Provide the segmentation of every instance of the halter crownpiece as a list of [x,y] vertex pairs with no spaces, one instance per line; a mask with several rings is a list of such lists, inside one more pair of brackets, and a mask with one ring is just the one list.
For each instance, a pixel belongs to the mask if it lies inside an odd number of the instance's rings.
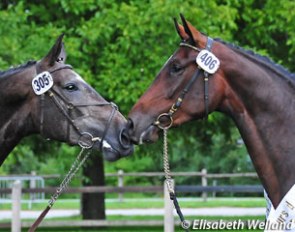
[[182,42],[181,41],[180,46],[183,46],[188,47],[199,52],[202,50],[192,45],[188,44],[184,42]]

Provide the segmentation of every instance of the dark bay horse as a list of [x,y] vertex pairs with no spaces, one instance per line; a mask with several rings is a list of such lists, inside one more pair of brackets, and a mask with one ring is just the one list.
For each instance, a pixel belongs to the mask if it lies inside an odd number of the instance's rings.
[[[201,33],[182,17],[182,26],[175,21],[176,29],[182,41],[179,47],[164,65],[152,84],[134,106],[129,114],[128,130],[131,140],[136,144],[151,142],[155,142],[158,138],[159,129],[157,125],[163,123],[162,127],[168,124],[179,125],[191,120],[204,118],[209,113],[213,111],[223,112],[233,119],[240,132],[261,181],[275,209],[284,196],[295,183],[295,76],[285,69],[266,58],[217,39],[213,40]],[[215,70],[211,74],[198,67],[195,60],[204,48],[211,51],[213,55],[202,53],[199,59]],[[213,54],[220,62],[220,66],[214,61]]]
[[1,72],[0,74],[0,165],[2,164],[10,152],[19,142],[22,138],[31,134],[40,134],[45,137],[74,145],[90,146],[97,150],[101,150],[107,160],[114,160],[132,153],[133,149],[132,145],[128,144],[123,130],[127,121],[120,113],[115,105],[107,101],[102,97],[77,74],[70,65],[65,64],[66,56],[62,40],[64,35],[61,35],[49,52],[44,58],[39,61],[31,61],[24,65]]

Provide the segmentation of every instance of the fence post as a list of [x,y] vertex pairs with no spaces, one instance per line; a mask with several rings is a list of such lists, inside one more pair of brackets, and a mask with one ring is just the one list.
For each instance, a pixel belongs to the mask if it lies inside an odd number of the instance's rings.
[[[28,205],[30,210],[32,207],[32,203],[36,198],[36,193],[30,193],[30,199],[29,203]],[[29,185],[30,189],[36,188],[36,179],[30,179]],[[31,171],[31,176],[34,177],[36,176],[36,171]]]
[[[124,185],[124,175],[123,177],[124,171],[122,170],[118,170],[118,187],[123,187]],[[119,202],[123,202],[123,193],[118,193]]]
[[[212,184],[214,187],[217,186],[217,180],[213,180],[213,183]],[[215,198],[216,196],[216,192],[214,192],[216,191],[212,192],[212,197]]]
[[[174,206],[172,200],[170,199],[170,195],[167,187],[166,180],[164,182],[164,232],[174,232]],[[174,189],[174,180],[172,180],[171,183],[173,186]]]
[[21,232],[21,219],[20,215],[21,209],[21,181],[17,180],[13,183],[12,188],[12,214],[11,227],[11,231],[14,232]]
[[[206,170],[205,168],[201,170],[202,176],[202,187],[207,187],[207,168]],[[203,201],[206,202],[207,200],[207,192],[203,192],[202,195]]]

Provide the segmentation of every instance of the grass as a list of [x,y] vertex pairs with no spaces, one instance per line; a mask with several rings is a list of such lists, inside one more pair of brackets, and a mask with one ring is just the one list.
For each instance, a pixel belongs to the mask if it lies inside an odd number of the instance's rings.
[[[198,208],[207,207],[211,208],[218,207],[242,207],[246,208],[257,207],[266,207],[265,198],[210,198],[205,202],[199,198],[194,199],[192,198],[179,198],[179,202],[182,208]],[[120,202],[116,199],[106,199],[106,209],[130,209],[134,208],[138,209],[155,208],[164,208],[164,202],[162,198],[142,198],[137,199],[126,199],[122,202]],[[53,208],[56,209],[80,209],[80,200],[76,199],[72,200],[65,200],[59,199],[55,204]],[[43,210],[47,205],[48,201],[45,200],[40,202],[34,202],[30,208],[28,203],[22,203],[22,210]],[[11,202],[5,203],[0,203],[0,210],[11,210]]]
[[[201,199],[194,199],[190,198],[188,199],[182,198],[178,198],[181,207],[186,208],[200,208],[207,207],[211,208],[218,207],[243,207],[247,208],[256,207],[265,207],[266,205],[265,199],[261,198],[210,198],[205,202]],[[117,208],[123,209],[138,208],[142,209],[147,208],[164,208],[164,203],[163,199],[153,200],[149,200],[145,199],[143,200],[128,200],[121,202],[115,201],[106,203],[106,208],[111,209],[119,209]]]
[[[200,198],[179,198],[179,201],[182,208],[220,207],[265,207],[265,200],[262,198],[210,198],[205,202]],[[83,232],[87,231],[108,232],[158,232],[163,231],[163,227],[159,226],[142,227],[134,226],[124,226],[120,227],[110,227],[88,228],[73,228],[69,227],[61,228],[39,228],[37,232],[59,232]],[[138,209],[159,208],[164,208],[164,203],[162,198],[152,198],[124,199],[123,203],[115,199],[106,199],[106,209],[130,209],[134,208]],[[226,216],[190,216],[185,219],[192,221],[198,219],[211,220],[215,221],[222,220],[228,221],[241,220],[245,221],[250,220],[259,220],[263,221],[265,217],[249,216],[241,216],[237,217],[231,216],[230,217]],[[163,216],[126,216],[116,215],[114,216],[107,216],[107,220],[120,220],[124,221],[131,220],[163,220]],[[80,204],[78,199],[74,200],[59,199],[53,207],[55,209],[80,209]],[[65,221],[72,220],[74,221],[81,220],[81,216],[72,217],[49,219],[45,219],[48,221],[58,221],[56,220]],[[32,210],[43,210],[47,205],[47,201],[32,204]],[[11,210],[11,203],[5,203],[0,205],[0,210]],[[28,210],[28,203],[22,203],[22,210]],[[175,232],[184,232],[179,226],[175,226]],[[196,230],[200,232],[217,231],[225,231],[227,230]],[[7,227],[6,229],[0,229],[0,232],[7,231]],[[262,231],[260,230],[251,230],[251,232]],[[235,230],[238,231],[250,231],[246,229],[244,230]],[[1,224],[6,221],[0,220]],[[35,220],[25,220],[32,222]],[[27,229],[23,229],[22,231],[27,231]],[[177,216],[175,219],[178,220]]]
[[[85,228],[76,228],[72,227],[56,228],[38,228],[38,232],[83,232],[87,231],[106,232],[139,232],[137,231],[144,232],[163,232],[163,226],[123,226],[121,227],[107,227]],[[262,217],[197,217],[199,218],[188,217],[187,220],[193,220],[197,219],[198,220],[203,219],[207,221],[221,221],[219,220],[228,221],[235,221],[240,220],[244,221],[251,220],[259,220],[263,221],[265,219]],[[130,220],[157,220],[157,219],[161,220],[161,217],[143,217],[133,216],[129,217],[126,216],[118,218],[116,217],[107,218],[110,220],[123,220],[121,221]],[[221,230],[216,228],[214,229],[199,229],[196,231],[202,232],[206,232],[210,231],[214,232],[218,231],[230,231],[228,230]],[[260,232],[263,230],[254,229],[250,229],[252,230],[246,228],[242,229],[238,229],[234,231],[246,232],[247,231],[256,232]],[[175,232],[182,232],[184,231],[181,227],[176,225],[175,228]],[[26,228],[21,231],[27,231],[27,228]],[[76,220],[76,218],[72,218],[72,220]],[[194,231],[191,227],[190,231]],[[1,232],[8,230],[0,230]]]
[[[149,227],[145,228],[141,227],[116,227],[118,228],[112,227],[105,227],[103,228],[53,228],[38,228],[38,232],[83,232],[87,231],[98,232],[139,232],[137,231],[144,232],[163,232],[163,228],[161,227]],[[22,232],[27,232],[27,229],[22,229]],[[7,228],[6,230],[2,230],[0,229],[1,232],[3,231],[7,232]],[[180,230],[175,230],[175,232],[182,231]]]
[[[38,232],[83,232],[87,231],[108,232],[139,232],[137,231],[144,232],[158,232],[163,231],[163,226],[147,226],[143,227],[135,226],[123,226],[121,227],[107,227],[85,228],[73,228],[69,227],[59,228],[38,228]],[[245,216],[238,217],[230,216],[232,217],[222,216],[209,216],[203,217],[201,216],[195,217],[192,216],[185,218],[190,221],[203,219],[207,221],[217,221],[221,220],[226,221],[236,221],[240,220],[244,221],[251,220],[259,220],[263,221],[265,217]],[[124,221],[129,220],[163,220],[163,216],[110,216],[106,219],[111,220],[120,220]],[[67,220],[67,221],[71,220],[75,221],[76,220],[81,220],[82,217],[76,216],[74,217],[67,218],[51,219],[47,219],[47,221],[63,220]],[[183,232],[182,227],[175,225],[175,232]],[[209,230],[196,230],[200,232],[217,231],[229,231],[227,230],[217,230],[219,229]],[[246,228],[243,230],[235,230],[238,231],[250,231]],[[260,230],[251,230],[251,232],[262,231]],[[7,229],[0,229],[0,231],[7,231]],[[27,229],[23,229],[22,231],[27,231]],[[175,219],[178,220],[178,218]],[[28,220],[31,221],[33,220]]]

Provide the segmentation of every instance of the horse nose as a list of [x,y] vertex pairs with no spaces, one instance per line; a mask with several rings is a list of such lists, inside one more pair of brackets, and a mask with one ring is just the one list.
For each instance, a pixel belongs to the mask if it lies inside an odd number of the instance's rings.
[[122,147],[127,150],[128,148],[129,150],[131,146],[132,146],[130,138],[128,132],[127,128],[123,128],[120,132],[119,137],[119,142]]
[[130,142],[132,142],[134,144],[138,144],[139,141],[138,140],[134,134],[135,133],[134,130],[134,123],[131,118],[128,118],[126,127],[126,131],[128,135]]

